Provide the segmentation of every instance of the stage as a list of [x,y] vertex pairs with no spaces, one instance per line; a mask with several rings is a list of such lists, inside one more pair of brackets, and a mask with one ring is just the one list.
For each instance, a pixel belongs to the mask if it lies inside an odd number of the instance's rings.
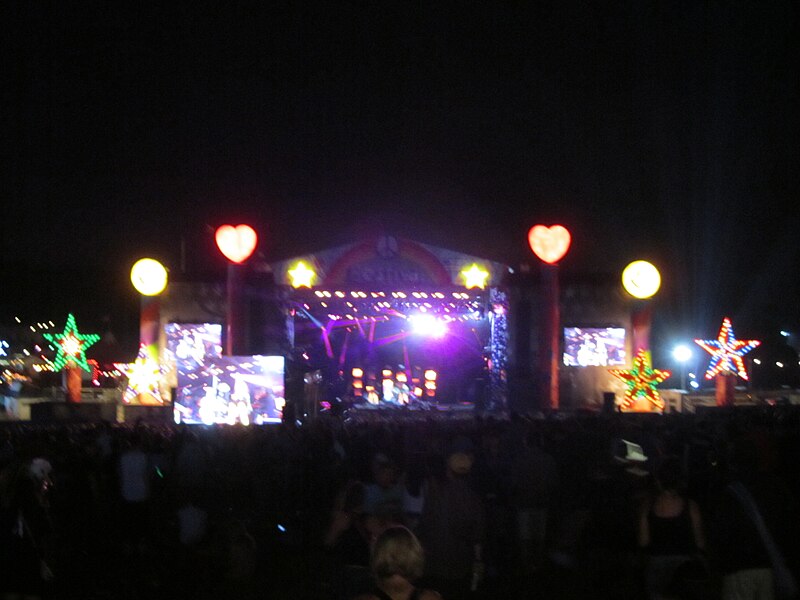
[[441,420],[471,420],[478,414],[473,403],[444,404],[426,403],[419,403],[403,406],[383,402],[379,404],[362,403],[354,405],[343,412],[343,418],[345,422],[360,423],[398,422]]

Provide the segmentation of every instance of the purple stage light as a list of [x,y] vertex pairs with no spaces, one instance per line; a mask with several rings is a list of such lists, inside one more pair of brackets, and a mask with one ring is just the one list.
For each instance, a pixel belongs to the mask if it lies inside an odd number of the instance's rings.
[[433,315],[429,314],[417,314],[408,317],[408,321],[411,323],[414,334],[423,335],[435,338],[442,338],[447,332],[447,325],[445,321],[440,319]]

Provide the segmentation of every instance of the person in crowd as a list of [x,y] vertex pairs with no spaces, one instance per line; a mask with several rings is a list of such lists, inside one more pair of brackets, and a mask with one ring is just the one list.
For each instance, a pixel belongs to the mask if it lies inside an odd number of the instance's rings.
[[673,456],[664,458],[655,471],[655,491],[642,502],[638,520],[638,546],[648,554],[645,569],[645,583],[648,597],[654,599],[671,598],[681,583],[678,579],[679,570],[705,551],[706,545],[700,509],[696,502],[684,494],[682,484],[683,479],[680,459]]
[[459,436],[447,447],[445,468],[443,476],[430,478],[426,485],[425,502],[419,525],[419,535],[427,554],[425,580],[431,588],[438,590],[449,600],[457,600],[469,597],[470,593],[475,591],[484,573],[483,552],[486,534],[485,513],[481,498],[471,485],[470,474],[474,459],[473,443],[466,436]]
[[559,481],[556,463],[552,456],[543,449],[539,428],[532,428],[524,438],[524,446],[516,458],[511,477],[511,486],[512,500],[516,513],[517,540],[521,567],[524,572],[534,572],[544,565],[549,520],[553,502],[556,497]]
[[413,532],[417,531],[421,515],[424,505],[424,492],[425,470],[424,464],[422,458],[418,455],[411,454],[409,457],[403,479],[403,520],[405,525]]
[[364,484],[357,480],[350,480],[337,498],[323,541],[324,545],[332,559],[332,568],[334,573],[331,578],[338,597],[349,598],[369,588],[370,584],[369,564],[370,550],[381,529],[382,523],[378,517],[364,513]]
[[222,559],[224,597],[248,600],[256,597],[257,552],[258,548],[257,542],[243,521],[236,519],[228,519],[221,528],[224,547],[224,553]]
[[[772,599],[785,583],[780,577],[791,577],[775,562],[782,561],[784,565],[796,565],[798,557],[797,541],[800,536],[800,521],[797,515],[797,499],[786,484],[778,475],[773,461],[762,460],[754,440],[742,437],[734,441],[728,476],[728,483],[720,493],[711,527],[710,538],[719,570],[722,575],[722,600]],[[787,596],[779,592],[778,597]],[[759,520],[764,525],[760,529]]]
[[358,596],[358,600],[441,600],[441,595],[435,591],[416,587],[415,582],[422,576],[424,568],[424,551],[419,541],[410,530],[402,526],[394,526],[386,529],[378,537],[371,552],[370,567],[375,580],[375,588],[369,593]]
[[372,462],[372,481],[365,486],[364,493],[364,513],[384,519],[398,521],[402,518],[403,508],[403,486],[399,480],[399,470],[395,462],[383,453],[377,453]]
[[120,507],[121,513],[122,537],[127,551],[136,551],[143,553],[149,527],[149,517],[152,471],[150,458],[145,451],[141,433],[135,430],[130,435],[127,448],[123,450],[118,459],[119,481],[119,491],[122,502]]
[[476,456],[471,475],[476,490],[481,496],[486,515],[487,525],[487,538],[483,557],[486,564],[486,580],[503,578],[507,572],[514,569],[514,544],[508,542],[515,538],[515,525],[510,503],[511,453],[502,445],[503,431],[498,424],[491,424],[482,431],[481,443]]
[[22,599],[33,600],[43,597],[54,578],[53,564],[55,536],[55,530],[50,510],[49,493],[52,483],[50,462],[41,457],[31,460],[12,463],[3,473],[0,500],[0,590],[3,598],[9,600]]

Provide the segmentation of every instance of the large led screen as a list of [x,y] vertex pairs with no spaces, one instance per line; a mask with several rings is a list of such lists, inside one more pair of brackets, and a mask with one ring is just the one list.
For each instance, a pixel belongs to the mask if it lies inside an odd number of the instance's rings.
[[202,365],[191,359],[178,361],[177,368],[178,385],[174,405],[174,418],[177,423],[198,424],[239,424],[248,425],[280,422],[285,401],[284,390],[284,357],[280,356],[225,356],[207,359]]
[[177,386],[177,365],[179,361],[187,362],[187,368],[196,369],[205,364],[208,359],[218,358],[222,355],[221,337],[222,333],[222,325],[217,323],[200,323],[196,324],[174,323],[167,323],[165,327],[165,349],[163,361],[167,386],[173,388]]
[[563,362],[565,366],[606,366],[623,365],[625,361],[625,329],[620,327],[565,327],[564,332],[564,345]]

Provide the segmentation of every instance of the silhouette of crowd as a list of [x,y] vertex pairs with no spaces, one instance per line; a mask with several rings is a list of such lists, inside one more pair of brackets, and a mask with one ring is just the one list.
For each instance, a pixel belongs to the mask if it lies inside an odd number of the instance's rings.
[[767,407],[749,410],[713,410],[697,415],[584,414],[440,420],[427,415],[366,421],[324,416],[299,425],[210,427],[163,424],[60,424],[4,423],[0,429],[0,588],[4,598],[152,599],[157,598],[295,598],[349,600],[355,598],[414,597],[477,598],[757,598],[768,589],[787,598],[800,564],[798,501],[800,493],[800,413],[792,407]]

